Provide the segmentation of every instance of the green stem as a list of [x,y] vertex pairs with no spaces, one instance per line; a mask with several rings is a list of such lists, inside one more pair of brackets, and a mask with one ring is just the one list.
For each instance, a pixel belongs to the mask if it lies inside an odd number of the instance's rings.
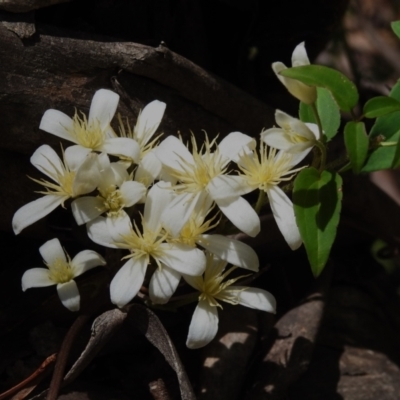
[[325,144],[320,141],[318,141],[317,140],[316,145],[320,151],[321,156],[320,163],[319,171],[321,172],[325,169],[326,159],[327,157],[326,148]]
[[259,194],[256,205],[255,206],[255,210],[257,214],[260,214],[261,209],[263,206],[265,202],[265,192],[263,190],[259,190]]

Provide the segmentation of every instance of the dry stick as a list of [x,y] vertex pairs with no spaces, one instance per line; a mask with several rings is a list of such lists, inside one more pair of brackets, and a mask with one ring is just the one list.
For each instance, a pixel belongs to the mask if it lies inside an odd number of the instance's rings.
[[54,370],[47,397],[47,400],[57,400],[58,394],[64,375],[65,369],[73,342],[81,330],[88,320],[90,316],[89,314],[80,314],[77,318],[72,325],[68,331],[64,339],[59,352]]
[[44,362],[40,365],[38,369],[33,372],[30,376],[7,391],[0,394],[0,400],[4,400],[8,398],[17,393],[40,378],[44,377],[43,375],[50,365],[56,361],[57,354],[52,354],[44,360]]

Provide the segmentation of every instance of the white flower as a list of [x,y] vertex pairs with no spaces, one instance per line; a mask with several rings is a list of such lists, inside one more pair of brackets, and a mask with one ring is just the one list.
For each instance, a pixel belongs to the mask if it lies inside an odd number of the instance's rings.
[[75,148],[84,148],[87,152],[96,151],[103,152],[118,156],[127,157],[134,160],[138,159],[140,152],[139,144],[134,140],[130,138],[121,138],[116,136],[111,127],[110,123],[115,113],[119,100],[119,95],[109,90],[101,89],[95,93],[91,104],[88,118],[82,113],[76,112],[72,119],[61,111],[50,109],[46,111],[42,118],[39,128],[47,132],[76,144]]
[[[291,78],[285,77],[280,74],[281,71],[288,68],[281,62],[275,62],[272,64],[272,68],[278,78],[292,95],[301,101],[306,104],[311,104],[315,102],[317,95],[316,87],[309,86],[297,80]],[[292,55],[292,67],[296,67],[300,66],[309,65],[310,63],[305,49],[304,42],[297,45]]]
[[311,123],[304,123],[298,119],[291,116],[279,110],[276,110],[275,117],[276,121],[280,128],[271,128],[261,132],[261,138],[268,146],[294,154],[297,154],[296,162],[300,162],[308,154],[319,138],[319,134],[318,125]]
[[207,264],[204,276],[192,277],[184,277],[189,284],[200,292],[199,301],[192,318],[189,329],[186,345],[190,348],[194,349],[202,347],[208,344],[215,336],[218,330],[218,314],[217,307],[222,307],[217,300],[222,301],[235,305],[240,304],[251,308],[273,313],[275,313],[276,307],[276,302],[274,296],[270,293],[261,289],[239,286],[232,286],[240,277],[227,280],[225,279],[236,267],[225,270],[227,263],[207,253]]
[[138,116],[136,124],[132,132],[128,120],[127,123],[127,132],[125,129],[123,121],[119,118],[121,136],[134,139],[140,145],[140,154],[139,158],[136,162],[138,165],[135,175],[135,180],[142,182],[145,186],[149,186],[161,174],[162,165],[158,158],[155,156],[154,147],[159,137],[159,136],[150,141],[160,124],[164,114],[166,106],[167,105],[163,102],[155,100],[145,106]]
[[99,169],[101,178],[97,188],[99,193],[96,197],[92,196],[87,196],[81,197],[73,201],[71,205],[72,212],[78,225],[81,225],[90,221],[105,213],[110,218],[114,218],[119,216],[124,213],[123,208],[130,207],[139,202],[146,195],[146,187],[141,183],[130,180],[129,175],[122,163],[111,163],[107,155],[104,153],[98,156],[99,164]]
[[[171,241],[185,244],[194,247],[197,245],[204,248],[221,259],[234,265],[256,272],[259,268],[259,262],[257,254],[251,247],[240,241],[218,234],[207,234],[207,232],[217,226],[219,222],[215,222],[216,217],[206,220],[207,216],[211,210],[211,201],[201,204],[197,204],[188,222],[183,227],[181,231],[177,237],[172,237]],[[165,229],[169,231],[168,224],[163,222]],[[165,212],[168,213],[168,208]]]
[[105,260],[97,253],[91,250],[85,250],[79,253],[71,260],[68,254],[65,253],[58,239],[56,238],[47,242],[40,247],[39,251],[43,258],[47,268],[35,268],[27,270],[22,277],[22,291],[34,287],[46,287],[56,284],[59,297],[63,305],[71,311],[78,311],[80,307],[80,295],[74,278],[95,267],[106,264]]
[[267,149],[261,141],[260,150],[260,156],[256,153],[251,155],[247,154],[242,155],[238,165],[241,171],[241,175],[245,180],[248,188],[257,189],[264,191],[268,197],[273,215],[281,232],[291,249],[294,250],[301,246],[302,242],[300,234],[297,226],[293,208],[293,204],[289,198],[278,185],[282,182],[291,180],[292,178],[301,168],[293,169],[291,168],[298,163],[297,155],[288,153],[281,150],[271,149],[267,153]]
[[168,174],[178,182],[173,188],[179,193],[171,205],[171,211],[167,222],[174,235],[178,234],[184,225],[189,219],[196,204],[206,202],[208,197],[217,204],[219,208],[236,227],[250,236],[255,237],[260,232],[260,221],[258,215],[246,200],[240,196],[250,191],[243,184],[243,179],[239,176],[227,175],[228,164],[232,161],[237,161],[240,153],[249,151],[255,147],[255,141],[250,137],[239,132],[233,132],[223,139],[217,147],[215,139],[209,143],[208,137],[199,151],[193,136],[192,139],[193,155],[178,138],[170,136],[163,141],[156,150],[156,155],[161,161]]
[[93,153],[89,154],[77,150],[70,147],[64,152],[64,161],[61,160],[53,149],[47,145],[43,145],[37,149],[30,159],[31,163],[43,173],[49,177],[53,182],[44,180],[32,179],[43,186],[47,190],[39,193],[46,195],[20,208],[14,215],[12,223],[13,229],[16,234],[20,233],[23,229],[44,217],[54,210],[57,207],[64,204],[67,199],[76,197],[83,194],[89,193],[97,187],[100,177],[97,160],[97,155]]
[[151,187],[146,200],[142,222],[142,232],[136,225],[132,226],[130,219],[126,215],[116,219],[107,219],[100,217],[88,223],[88,234],[93,241],[107,247],[126,249],[130,251],[129,255],[123,258],[128,260],[115,275],[110,286],[111,301],[120,307],[126,305],[138,292],[144,280],[147,267],[153,259],[156,269],[151,278],[149,288],[150,299],[155,303],[166,303],[175,291],[183,273],[189,275],[199,275],[203,273],[205,266],[205,257],[203,252],[198,249],[183,244],[169,243],[165,241],[168,235],[163,229],[161,222],[163,212],[172,199],[173,194],[166,183],[161,182]]

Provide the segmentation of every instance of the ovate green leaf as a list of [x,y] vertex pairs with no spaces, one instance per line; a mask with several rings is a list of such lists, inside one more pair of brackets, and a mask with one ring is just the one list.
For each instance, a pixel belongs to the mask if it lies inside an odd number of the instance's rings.
[[391,27],[393,31],[399,39],[400,37],[400,21],[395,21],[391,23]]
[[306,66],[295,67],[286,69],[280,72],[281,75],[298,80],[310,86],[322,87],[328,89],[331,93],[339,107],[344,111],[349,111],[358,103],[358,92],[355,86],[346,76],[335,70],[324,66],[314,65],[304,65]]
[[336,236],[337,226],[339,222],[342,196],[342,180],[339,174],[327,171],[320,173],[314,168],[310,167],[301,171],[296,178],[294,183],[293,200],[296,219],[305,247],[311,267],[314,276],[318,276],[322,271],[328,259],[332,245]]
[[363,112],[366,118],[376,118],[396,111],[400,111],[400,102],[395,99],[391,97],[382,96],[378,96],[369,100],[364,106]]
[[345,144],[347,151],[354,173],[359,173],[364,164],[367,157],[369,145],[369,140],[365,130],[365,126],[363,122],[348,122],[345,127],[344,132],[344,136]]

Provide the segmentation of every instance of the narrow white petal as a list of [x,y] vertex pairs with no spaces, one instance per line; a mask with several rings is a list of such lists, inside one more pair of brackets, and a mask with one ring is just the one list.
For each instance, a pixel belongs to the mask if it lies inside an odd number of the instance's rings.
[[298,45],[297,45],[293,52],[292,57],[292,67],[302,66],[306,65],[309,65],[310,63],[305,47],[305,44],[306,43],[302,42]]
[[119,307],[122,307],[131,301],[135,297],[143,283],[147,267],[147,261],[145,257],[137,259],[129,259],[121,268],[114,277],[110,285],[110,293],[111,301]]
[[80,297],[78,288],[76,282],[73,280],[69,281],[69,282],[57,285],[57,291],[60,299],[62,303],[65,307],[71,311],[76,312],[74,311],[79,311],[80,307]]
[[204,272],[206,264],[206,258],[204,254],[201,250],[186,245],[164,243],[159,245],[159,248],[163,250],[162,253],[158,258],[159,260],[170,268],[182,274],[193,276],[200,275]]
[[311,123],[305,123],[305,124],[310,131],[311,131],[314,136],[314,139],[319,140],[320,138],[320,134],[319,129],[317,124]]
[[240,153],[247,149],[253,150],[256,146],[256,141],[251,137],[240,132],[232,132],[225,137],[219,144],[218,146],[220,154],[232,161],[238,162],[239,157]]
[[54,135],[63,139],[77,143],[75,139],[71,136],[68,130],[73,131],[73,120],[68,116],[62,112],[54,109],[48,109],[44,114],[39,125],[39,129],[43,130]]
[[272,313],[276,313],[276,301],[274,296],[268,291],[256,288],[250,287],[234,286],[230,286],[229,289],[238,290],[242,290],[239,295],[239,303],[247,307]]
[[13,229],[15,234],[19,234],[22,230],[44,217],[50,213],[68,198],[67,196],[50,195],[46,195],[23,206],[17,210],[13,217],[12,224]]
[[212,179],[207,186],[209,192],[212,199],[217,200],[222,200],[226,199],[235,198],[241,195],[246,194],[254,190],[254,189],[248,186],[245,178],[241,176],[223,175],[219,175]]
[[139,161],[140,153],[140,148],[138,143],[134,139],[121,137],[114,138],[110,138],[106,139],[101,148],[97,149],[100,151],[104,151],[106,153],[117,156],[127,157],[133,160],[137,163]]
[[197,243],[215,255],[231,264],[256,272],[259,268],[259,261],[256,252],[249,246],[242,242],[220,235],[201,235],[200,239]]
[[73,145],[64,150],[64,154],[66,163],[70,169],[76,171],[79,167],[86,159],[87,155],[91,152],[91,149],[86,148],[79,145]]
[[278,149],[284,150],[286,151],[292,147],[293,147],[293,144],[284,133],[284,130],[280,128],[272,128],[262,131],[260,135],[262,140],[269,146]]
[[151,185],[154,181],[161,173],[162,165],[161,161],[156,157],[154,150],[147,153],[142,159],[139,164],[135,174],[135,180],[143,183],[147,187]]
[[150,103],[146,105],[140,114],[137,121],[136,125],[134,129],[136,139],[143,145],[147,143],[151,138],[157,129],[163,117],[166,107],[166,103],[156,100],[155,100]]
[[74,277],[78,276],[91,269],[98,266],[103,266],[107,263],[102,256],[96,252],[92,250],[85,250],[80,252],[72,259],[71,264],[74,269]]
[[206,345],[214,338],[217,333],[218,329],[218,314],[217,307],[211,307],[208,303],[204,301],[200,301],[194,312],[189,328],[189,331],[186,343],[187,347],[193,349],[204,347]]
[[170,205],[172,200],[175,196],[170,184],[165,182],[159,182],[152,187],[149,191],[146,200],[143,218],[150,230],[154,231],[158,230],[162,223],[162,216],[167,207]]
[[99,217],[87,223],[87,232],[90,239],[96,243],[106,247],[113,248],[118,248],[115,243],[111,234],[108,228],[107,219],[103,217]]
[[260,231],[260,220],[258,215],[247,201],[241,197],[225,200],[215,200],[220,209],[226,216],[237,228],[251,237],[255,237]]
[[106,218],[107,229],[110,233],[112,237],[114,242],[118,242],[119,243],[124,242],[123,236],[129,236],[132,230],[132,224],[129,216],[124,212],[120,212],[117,217],[112,217]]
[[112,175],[113,179],[112,177],[113,184],[120,187],[123,183],[124,182],[129,180],[129,175],[126,169],[126,165],[123,164],[118,162],[114,162],[110,164],[110,168]]
[[134,181],[125,181],[120,188],[120,190],[125,207],[130,207],[140,201],[142,197],[146,194],[146,187],[141,183]]
[[98,170],[97,154],[91,152],[77,170],[73,184],[73,189],[74,197],[92,192],[98,185],[101,179],[101,175],[99,169]]
[[173,136],[170,136],[163,140],[160,144],[155,150],[155,154],[164,165],[171,168],[175,169],[179,171],[183,171],[182,166],[182,160],[190,164],[194,164],[193,156],[191,154],[184,144],[177,138]]
[[105,210],[103,202],[99,197],[85,196],[74,200],[71,205],[71,210],[77,224],[82,225],[96,218],[102,214]]
[[88,120],[89,124],[93,121],[98,121],[103,132],[109,125],[116,111],[118,105],[119,99],[119,95],[116,93],[106,89],[99,89],[93,97],[90,108]]
[[191,276],[183,274],[182,275],[182,276],[187,283],[194,288],[199,291],[203,290],[202,289],[203,284],[204,280],[203,275],[195,276]]
[[287,195],[277,186],[268,187],[267,193],[272,211],[277,224],[286,241],[292,250],[295,250],[301,246],[302,242],[299,231],[297,226],[293,208],[293,204]]
[[53,180],[55,180],[55,175],[63,171],[64,167],[61,160],[57,154],[50,146],[46,145],[42,145],[34,152],[30,159],[31,163],[40,171]]
[[156,304],[163,304],[167,303],[176,290],[178,286],[181,276],[181,274],[171,269],[166,266],[163,266],[162,269],[158,268],[156,270],[153,274],[150,281],[149,288],[149,295],[152,302]]
[[49,277],[49,270],[44,268],[34,268],[28,270],[23,274],[22,279],[22,290],[25,291],[26,289],[38,287],[45,287],[50,286],[55,284]]
[[58,238],[55,238],[48,241],[42,245],[39,249],[39,251],[45,263],[51,265],[55,263],[57,259],[61,260],[65,262],[67,261],[67,259],[64,251]]

